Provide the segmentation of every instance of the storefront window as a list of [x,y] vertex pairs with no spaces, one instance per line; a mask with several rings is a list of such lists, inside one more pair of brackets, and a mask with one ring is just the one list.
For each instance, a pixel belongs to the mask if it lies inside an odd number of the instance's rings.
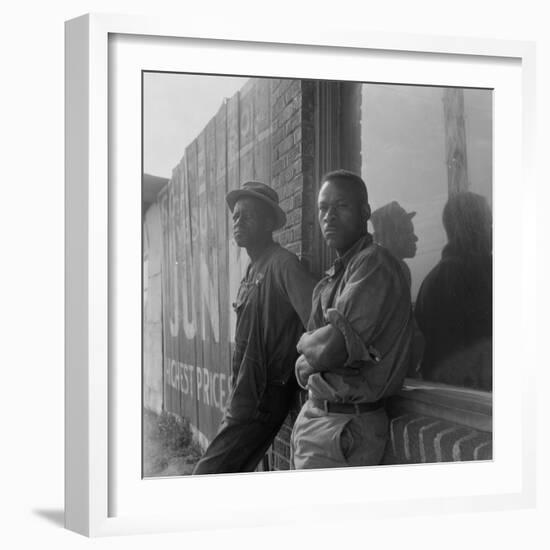
[[376,240],[388,248],[399,260],[410,283],[418,330],[413,374],[427,379],[484,390],[492,390],[492,233],[491,216],[492,194],[492,90],[394,85],[362,84],[361,109],[361,140],[362,176],[367,184],[373,214],[370,228]]

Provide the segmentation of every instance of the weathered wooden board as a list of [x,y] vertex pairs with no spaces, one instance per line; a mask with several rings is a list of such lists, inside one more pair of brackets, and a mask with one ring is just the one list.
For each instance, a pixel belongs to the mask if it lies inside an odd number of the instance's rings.
[[237,247],[232,238],[232,218],[224,198],[228,191],[239,188],[244,179],[251,179],[257,175],[267,182],[270,171],[270,114],[263,111],[270,108],[269,88],[264,81],[253,80],[231,98],[223,103],[216,114],[192,143],[187,146],[183,159],[175,169],[167,191],[159,199],[163,232],[162,287],[164,339],[164,405],[166,410],[186,418],[209,440],[217,433],[230,390],[231,350],[235,327],[235,316],[232,305],[248,262],[246,251]]

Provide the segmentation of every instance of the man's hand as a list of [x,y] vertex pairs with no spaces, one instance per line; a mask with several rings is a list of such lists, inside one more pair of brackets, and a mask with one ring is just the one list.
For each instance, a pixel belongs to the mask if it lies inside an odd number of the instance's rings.
[[314,372],[322,372],[338,368],[344,364],[347,358],[347,353],[344,339],[339,330],[330,325],[327,325],[316,330],[304,333],[297,344],[297,348],[298,352],[304,355],[307,362],[314,370]]

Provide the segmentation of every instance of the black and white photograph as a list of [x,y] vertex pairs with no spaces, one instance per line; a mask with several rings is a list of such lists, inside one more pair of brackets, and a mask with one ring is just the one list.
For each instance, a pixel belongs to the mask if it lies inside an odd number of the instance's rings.
[[493,0],[447,4],[436,0],[330,3],[284,0],[269,4],[246,0],[197,2],[108,0],[43,2],[26,0],[6,4],[1,32],[5,84],[0,88],[3,132],[3,364],[2,541],[5,549],[127,549],[244,550],[467,549],[550,548],[550,409],[547,346],[550,307],[549,204],[550,39],[546,4],[530,0],[510,6]]
[[493,349],[493,267],[492,224],[493,180],[493,89],[360,82],[175,73],[146,71],[142,72],[142,343],[142,476],[154,477],[420,464],[492,460]]

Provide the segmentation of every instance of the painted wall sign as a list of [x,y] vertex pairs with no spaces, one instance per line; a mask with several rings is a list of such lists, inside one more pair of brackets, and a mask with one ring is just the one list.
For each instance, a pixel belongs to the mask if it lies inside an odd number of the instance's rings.
[[271,131],[270,127],[271,99],[269,80],[251,79],[237,94],[225,101],[197,138],[185,150],[185,155],[173,171],[171,180],[159,199],[163,235],[162,288],[164,336],[163,342],[164,403],[165,409],[186,418],[210,441],[217,431],[231,389],[230,366],[235,320],[231,305],[248,261],[246,251],[237,247],[232,239],[231,221],[225,199],[227,192],[240,186],[241,182],[251,179],[270,182],[271,162]]

